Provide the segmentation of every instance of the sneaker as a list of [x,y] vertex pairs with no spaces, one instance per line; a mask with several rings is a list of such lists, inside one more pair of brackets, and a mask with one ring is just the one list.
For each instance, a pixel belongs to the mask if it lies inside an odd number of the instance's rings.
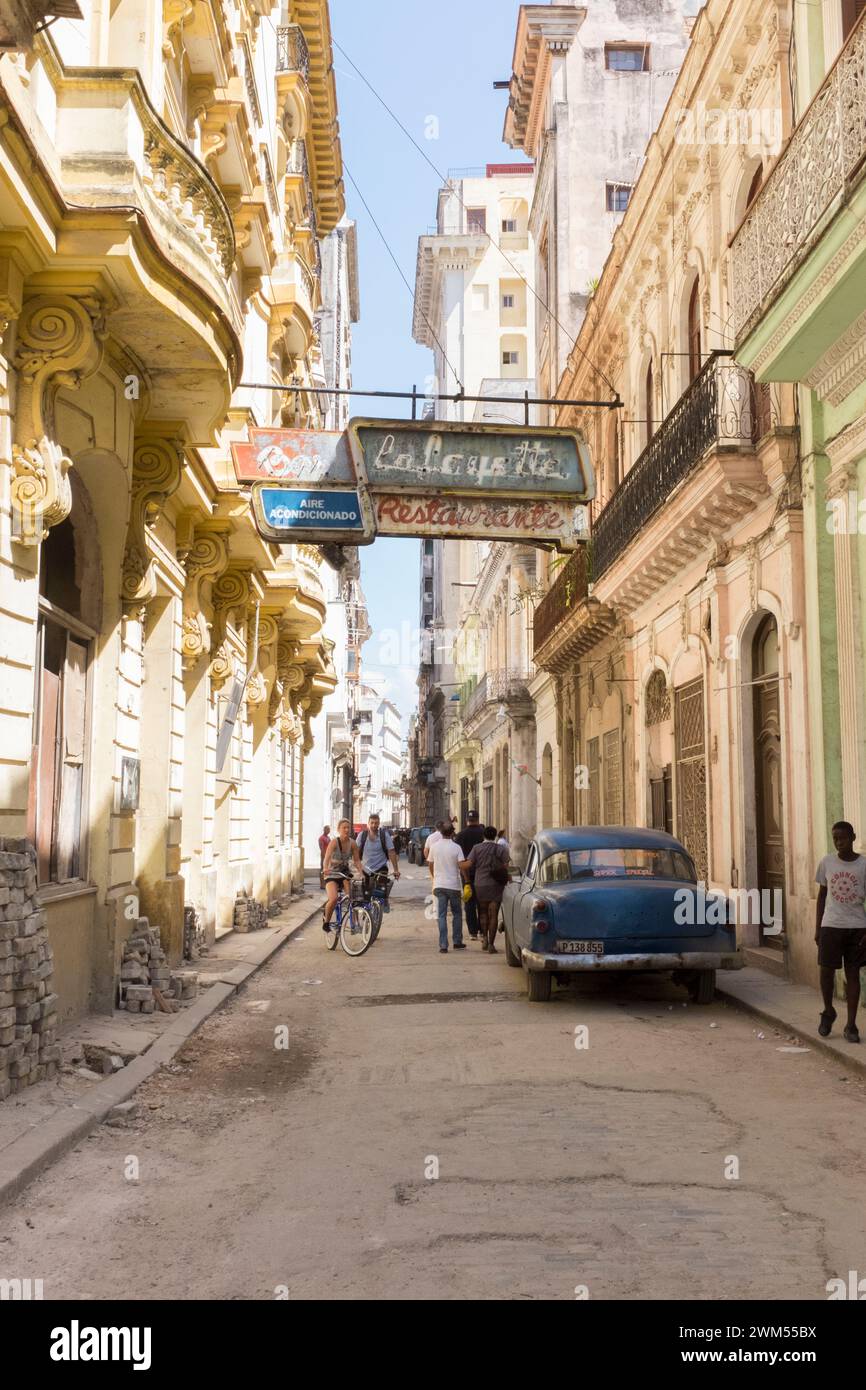
[[487,947],[489,954],[497,954],[499,953],[496,947],[492,943]]
[[833,1023],[837,1016],[835,1009],[831,1008],[830,1010],[826,1010],[821,1013],[818,1030],[818,1034],[824,1038],[830,1035]]
[[856,1025],[850,1024],[845,1027],[843,1034],[844,1039],[850,1043],[860,1044],[860,1037],[858,1029]]
[[466,949],[465,943],[454,943],[453,949]]
[[441,954],[445,954],[449,951],[447,947],[444,948],[439,948]]

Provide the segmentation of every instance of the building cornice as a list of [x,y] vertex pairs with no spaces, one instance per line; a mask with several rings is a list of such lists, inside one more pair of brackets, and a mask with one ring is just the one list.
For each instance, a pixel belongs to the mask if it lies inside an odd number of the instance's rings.
[[508,106],[503,133],[504,142],[514,148],[522,148],[529,157],[535,157],[545,103],[552,54],[569,50],[586,17],[587,9],[571,4],[521,5],[518,20]]
[[441,274],[447,271],[467,270],[482,259],[490,242],[486,236],[457,233],[419,237],[414,298],[413,337],[416,342],[431,349],[435,346],[431,324],[435,314],[435,303]]

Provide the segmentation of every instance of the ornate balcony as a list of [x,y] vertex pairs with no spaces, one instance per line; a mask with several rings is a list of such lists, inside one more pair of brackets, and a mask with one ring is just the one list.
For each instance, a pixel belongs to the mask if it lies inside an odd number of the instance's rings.
[[[863,300],[852,288],[854,265],[861,276],[865,253],[859,229],[862,210],[852,204],[857,190],[863,193],[866,146],[863,93],[866,82],[866,18],[864,14],[793,133],[786,148],[745,217],[731,244],[730,276],[733,294],[733,321],[739,359],[770,380],[806,380],[820,390],[821,381],[809,382],[810,350],[818,355],[862,314]],[[822,302],[827,302],[826,324],[830,332],[811,331],[812,342],[804,342],[803,324],[815,324]],[[850,218],[836,240],[827,235],[843,215]],[[778,304],[781,322],[761,326]],[[821,241],[826,243],[820,261],[811,257]],[[832,359],[838,374],[839,354]],[[749,339],[745,355],[739,348]]]
[[589,570],[586,551],[581,549],[575,552],[560,569],[553,585],[535,609],[533,627],[535,652],[536,656],[556,628],[574,608],[588,596]]
[[296,24],[277,27],[277,73],[294,73],[300,75],[306,84],[309,80],[310,60],[309,49],[301,28]]
[[152,107],[140,79],[134,71],[83,69],[64,70],[54,52],[45,48],[45,61],[56,96],[56,127],[52,135],[64,195],[70,204],[96,209],[135,208],[140,211],[163,258],[185,274],[236,323],[236,307],[231,304],[228,287],[236,253],[233,219],[222,193],[197,157],[171,133]]
[[476,737],[485,717],[493,713],[493,706],[505,705],[509,713],[517,716],[521,715],[528,716],[534,712],[534,704],[528,691],[528,682],[531,678],[530,672],[519,669],[502,669],[484,674],[461,707],[462,725],[466,735],[471,738]]
[[729,354],[714,354],[672,410],[593,524],[590,553],[578,551],[568,562],[534,613],[534,653],[537,666],[559,671],[613,630],[618,617],[637,607],[726,531],[767,493],[768,487],[754,442],[766,425],[766,402],[763,393],[756,393],[750,373],[729,360]]
[[729,354],[714,354],[674,407],[600,514],[592,535],[593,579],[597,581],[697,466],[712,447],[751,448],[757,430],[751,376],[747,371],[728,360]]

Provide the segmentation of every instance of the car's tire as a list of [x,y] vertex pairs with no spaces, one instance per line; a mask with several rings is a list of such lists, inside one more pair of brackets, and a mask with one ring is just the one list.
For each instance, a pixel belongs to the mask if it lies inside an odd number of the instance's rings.
[[690,992],[693,1002],[700,1005],[706,1005],[714,1002],[716,990],[716,970],[702,970],[696,972],[694,979],[690,987]]
[[528,997],[531,1002],[548,1002],[551,996],[552,978],[550,973],[538,971],[528,971]]
[[510,944],[507,927],[504,932],[504,950],[507,965],[513,967],[520,967],[522,963],[519,955],[515,954]]

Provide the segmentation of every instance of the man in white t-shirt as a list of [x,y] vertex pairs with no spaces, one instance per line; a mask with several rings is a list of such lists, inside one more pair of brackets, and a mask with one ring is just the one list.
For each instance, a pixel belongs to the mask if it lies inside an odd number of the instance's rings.
[[423,852],[425,861],[427,864],[432,878],[433,872],[432,866],[430,863],[430,851],[442,838],[442,831],[443,821],[437,822],[435,828],[427,838],[425,842]]
[[452,936],[454,949],[466,949],[462,939],[462,898],[463,878],[459,865],[464,859],[462,848],[454,841],[453,826],[449,820],[442,824],[441,837],[430,850],[428,861],[433,877],[433,891],[437,904],[440,953],[448,953],[447,913],[450,905],[452,916]]
[[816,939],[822,996],[824,1007],[819,1023],[818,1034],[827,1037],[837,1016],[833,1003],[836,970],[844,968],[846,980],[847,1023],[842,1036],[851,1043],[860,1043],[856,1015],[860,997],[860,966],[866,963],[866,858],[853,850],[855,831],[849,822],[839,821],[831,829],[836,853],[824,856],[818,866],[815,878],[819,888],[816,912]]

